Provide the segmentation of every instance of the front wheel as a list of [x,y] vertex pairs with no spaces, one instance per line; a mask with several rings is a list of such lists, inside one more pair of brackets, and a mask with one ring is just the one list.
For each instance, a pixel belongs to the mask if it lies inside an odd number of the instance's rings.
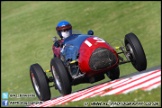
[[59,58],[56,57],[52,59],[51,62],[51,68],[52,74],[54,78],[54,82],[56,87],[62,95],[66,95],[71,93],[72,89],[71,85],[70,78],[63,63]]
[[127,35],[126,33],[125,39],[125,43],[126,49],[129,54],[129,58],[130,58],[132,64],[135,68],[136,69],[139,71],[145,70],[147,66],[147,62],[145,54],[142,46],[139,40],[135,34],[133,33],[128,33]]
[[41,101],[45,101],[50,99],[51,97],[50,89],[48,83],[47,77],[43,70],[39,64],[34,64],[30,66],[30,76],[34,90],[35,90],[37,96]]

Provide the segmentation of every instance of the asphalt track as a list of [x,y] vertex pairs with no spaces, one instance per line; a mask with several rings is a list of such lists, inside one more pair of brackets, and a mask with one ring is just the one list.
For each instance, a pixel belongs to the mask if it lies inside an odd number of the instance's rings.
[[125,94],[132,91],[139,89],[147,91],[151,90],[156,87],[161,86],[161,66],[162,65],[158,66],[148,69],[144,71],[139,72],[135,72],[132,74],[120,77],[120,78],[113,81],[110,81],[99,84],[86,88],[80,90],[72,93],[68,95],[64,96],[57,97],[50,100],[46,101],[41,104],[35,104],[28,106],[31,107],[49,107],[62,104],[67,104],[65,103],[72,102],[82,100],[84,99],[93,97],[98,96],[103,96],[117,94]]

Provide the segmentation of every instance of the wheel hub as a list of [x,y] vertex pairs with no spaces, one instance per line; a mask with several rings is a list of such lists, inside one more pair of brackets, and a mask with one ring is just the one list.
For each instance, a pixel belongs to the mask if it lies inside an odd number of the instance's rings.
[[58,88],[60,92],[62,89],[60,79],[56,72],[54,67],[52,65],[52,71],[54,76],[55,82],[57,87],[55,88]]
[[127,48],[128,54],[127,55],[130,59],[131,60],[134,62],[135,62],[136,58],[135,59],[135,55],[131,46],[129,45],[131,44],[127,44],[126,50]]
[[33,73],[31,73],[32,79],[32,81],[34,85],[34,87],[38,95],[41,96],[40,89],[38,84],[35,78]]

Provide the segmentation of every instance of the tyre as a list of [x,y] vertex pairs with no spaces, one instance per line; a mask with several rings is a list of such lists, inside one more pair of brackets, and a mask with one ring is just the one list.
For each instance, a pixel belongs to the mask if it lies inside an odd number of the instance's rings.
[[118,65],[117,67],[112,69],[105,74],[112,80],[118,79],[120,75],[120,70]]
[[30,66],[30,76],[32,84],[37,96],[41,101],[45,101],[50,99],[51,97],[50,89],[48,83],[47,77],[43,70],[39,64],[34,64]]
[[129,58],[130,58],[132,64],[136,70],[141,71],[146,69],[147,67],[147,62],[145,54],[142,46],[139,40],[135,34],[133,33],[129,33],[125,35],[125,42],[124,40],[126,48],[126,49],[129,54]]
[[51,62],[51,68],[52,74],[54,78],[54,82],[56,87],[60,93],[60,94],[65,95],[70,94],[72,90],[70,79],[65,67],[63,63],[59,58],[56,57],[52,59]]

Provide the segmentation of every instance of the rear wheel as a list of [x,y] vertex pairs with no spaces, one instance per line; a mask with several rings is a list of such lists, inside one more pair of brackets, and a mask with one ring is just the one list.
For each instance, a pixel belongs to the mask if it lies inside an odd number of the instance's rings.
[[63,63],[59,58],[56,57],[52,59],[51,62],[51,68],[52,74],[54,78],[54,82],[56,87],[62,95],[70,94],[72,90],[70,79],[65,67]]
[[126,34],[125,39],[125,43],[126,49],[129,54],[129,58],[130,58],[132,64],[135,68],[136,69],[139,71],[145,70],[147,66],[147,62],[145,54],[142,46],[139,40],[135,34],[133,33],[128,33],[130,34]]
[[118,79],[120,75],[120,70],[118,65],[117,67],[112,69],[105,74],[112,80]]
[[30,76],[32,83],[34,89],[38,98],[42,101],[45,101],[50,99],[51,97],[50,89],[48,84],[48,80],[46,75],[43,70],[39,64],[34,64],[30,66]]

